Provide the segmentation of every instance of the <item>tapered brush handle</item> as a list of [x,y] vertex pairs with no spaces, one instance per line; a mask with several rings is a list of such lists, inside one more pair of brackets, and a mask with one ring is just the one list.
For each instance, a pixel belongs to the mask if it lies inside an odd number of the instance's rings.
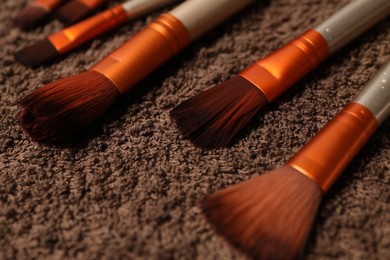
[[328,191],[331,186],[337,178],[373,133],[381,122],[390,115],[390,82],[389,78],[390,70],[390,63],[388,63],[373,80],[371,80],[354,102],[353,102],[346,107],[333,119],[313,138],[286,163],[318,183],[324,192]]
[[390,0],[354,0],[335,14],[320,26],[316,29],[309,30],[274,52],[258,61],[239,74],[261,90],[267,98],[270,103],[289,88],[296,82],[312,70],[333,52],[344,45],[358,35],[385,17],[390,14]]
[[341,9],[325,21],[315,28],[324,38],[327,42],[331,53],[335,52],[372,26],[389,15],[390,13],[390,0],[353,0],[353,1]]
[[136,18],[152,11],[167,5],[177,2],[181,2],[183,0],[129,0],[131,1],[127,1],[122,4],[123,9],[127,12],[129,18]]
[[182,49],[189,44],[190,41],[215,26],[234,13],[237,12],[255,0],[215,0],[211,1],[207,0],[187,0],[170,12],[162,15],[155,21],[150,24],[144,29],[90,69],[98,72],[104,75],[112,81],[121,93],[128,91],[129,89],[160,65],[176,54]]
[[159,8],[163,6],[178,1],[176,0],[132,0],[121,4],[80,22],[48,36],[49,40],[59,53],[63,54],[87,41],[105,33],[117,27],[130,19],[134,19],[151,11]]
[[179,19],[187,29],[189,33],[191,40],[195,39],[207,31],[219,24],[238,11],[253,2],[258,0],[224,0],[187,0],[182,4],[177,7],[171,11],[169,13]]
[[374,78],[369,82],[367,87],[363,89],[361,93],[356,97],[354,102],[358,103],[368,108],[373,114],[377,120],[380,125],[384,120],[390,116],[390,62],[388,62]]

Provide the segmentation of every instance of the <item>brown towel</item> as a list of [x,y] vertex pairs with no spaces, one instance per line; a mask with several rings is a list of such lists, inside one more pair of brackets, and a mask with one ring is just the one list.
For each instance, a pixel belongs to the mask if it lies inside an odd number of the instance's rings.
[[[230,259],[239,257],[209,227],[200,214],[196,204],[204,195],[281,165],[353,98],[364,85],[390,58],[390,19],[386,19],[333,56],[302,80],[259,115],[241,134],[231,147],[208,151],[197,149],[180,135],[169,117],[169,111],[181,101],[230,77],[307,29],[315,26],[350,1],[346,0],[274,0],[267,6],[255,4],[193,44],[138,85],[136,90],[125,96],[97,121],[75,138],[74,142],[60,147],[48,147],[31,141],[22,131],[15,119],[17,112],[14,102],[35,88],[59,78],[83,71],[103,57],[157,16],[158,12],[125,26],[78,49],[58,63],[46,68],[28,69],[14,62],[12,54],[27,44],[61,28],[60,24],[55,22],[29,33],[22,32],[12,25],[11,18],[28,0],[3,0],[0,6],[0,238],[0,259],[98,259]],[[320,208],[305,255],[309,259],[389,259],[390,255],[390,140],[388,120],[370,140],[326,196]]]

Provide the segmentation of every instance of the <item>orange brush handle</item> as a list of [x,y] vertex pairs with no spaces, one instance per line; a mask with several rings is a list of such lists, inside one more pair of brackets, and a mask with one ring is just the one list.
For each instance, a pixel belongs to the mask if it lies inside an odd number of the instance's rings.
[[163,14],[157,20],[150,24],[144,29],[90,69],[101,73],[111,80],[117,87],[121,93],[124,93],[142,79],[153,70],[176,54],[189,43],[190,39],[188,32],[184,25],[176,18],[169,14]]
[[114,28],[128,20],[128,15],[121,5],[119,5],[94,16],[88,19],[69,27],[51,35],[48,38],[53,45],[59,53],[64,53],[85,42]]
[[107,1],[105,0],[77,0],[82,3],[86,6],[90,7],[90,8],[94,9],[98,7],[103,4],[103,3]]
[[312,70],[329,55],[329,49],[326,41],[316,30],[309,30],[289,43],[262,59],[258,61],[239,74],[255,85],[264,93],[270,102],[280,95],[310,71]]
[[32,3],[38,5],[39,5],[43,7],[48,10],[52,10],[56,7],[62,2],[64,1],[62,0],[36,0]]
[[310,141],[296,154],[289,160],[287,164],[304,174],[318,183],[324,192],[328,191],[331,186],[352,159],[366,142],[378,126],[377,120],[369,109],[358,103],[351,103],[346,107],[332,120]]

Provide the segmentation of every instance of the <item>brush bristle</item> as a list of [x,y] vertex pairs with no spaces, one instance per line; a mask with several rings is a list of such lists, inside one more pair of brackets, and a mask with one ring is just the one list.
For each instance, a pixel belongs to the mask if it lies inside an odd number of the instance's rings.
[[45,63],[54,59],[60,55],[59,53],[53,45],[48,39],[44,39],[37,42],[32,45],[25,48],[14,54],[14,56],[17,61],[26,66],[33,67]]
[[266,96],[253,84],[239,75],[233,78],[190,98],[179,105],[171,111],[171,116],[176,122],[178,127],[184,135],[197,146],[205,148],[213,148],[228,145],[236,134],[268,103]]
[[25,97],[18,103],[21,109],[20,114],[20,122],[23,129],[35,140],[43,142],[58,143],[75,134],[98,117],[117,99],[120,94],[113,82],[98,72],[92,71],[88,71],[56,81],[37,89]]
[[14,23],[24,30],[28,30],[33,29],[43,24],[48,20],[49,16],[49,12],[40,6],[30,5],[21,10],[15,17],[14,19]]
[[59,20],[63,23],[67,25],[69,25],[81,20],[82,19],[92,13],[94,10],[87,6],[83,3],[79,1],[75,0],[71,0],[60,7],[56,10],[55,14],[58,19]]
[[248,256],[255,259],[295,259],[301,256],[312,224],[323,193],[320,187],[312,180],[289,166],[285,166],[277,170],[272,171],[208,196],[201,203],[201,207],[207,219],[217,231],[221,235],[236,248]]

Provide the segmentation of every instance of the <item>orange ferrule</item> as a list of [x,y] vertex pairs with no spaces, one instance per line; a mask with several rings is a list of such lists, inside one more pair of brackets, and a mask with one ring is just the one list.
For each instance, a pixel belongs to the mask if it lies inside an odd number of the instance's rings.
[[38,5],[49,11],[52,10],[60,4],[64,0],[37,0],[32,3]]
[[169,14],[163,14],[156,20],[129,40],[90,69],[99,72],[107,77],[117,86],[119,91],[123,93],[127,91],[138,82],[153,70],[176,54],[189,43],[190,39],[189,34],[185,26],[175,17]]
[[287,164],[294,168],[315,181],[319,184],[324,192],[328,191],[331,186],[352,159],[366,142],[378,126],[377,120],[369,109],[358,103],[351,103],[346,107],[332,120],[296,154],[289,160]]
[[90,7],[90,8],[94,9],[98,7],[104,3],[106,1],[104,0],[77,0],[82,3],[86,6]]
[[85,42],[114,28],[128,20],[128,16],[127,12],[123,8],[121,4],[117,6],[112,8],[74,25],[66,28],[58,32],[53,34],[48,37],[49,40],[59,53],[63,54],[77,46]]
[[253,64],[248,68],[239,74],[259,88],[263,92],[270,102],[280,95],[310,71],[312,70],[329,55],[329,48],[325,39],[316,30],[308,30],[308,31],[269,55]]

